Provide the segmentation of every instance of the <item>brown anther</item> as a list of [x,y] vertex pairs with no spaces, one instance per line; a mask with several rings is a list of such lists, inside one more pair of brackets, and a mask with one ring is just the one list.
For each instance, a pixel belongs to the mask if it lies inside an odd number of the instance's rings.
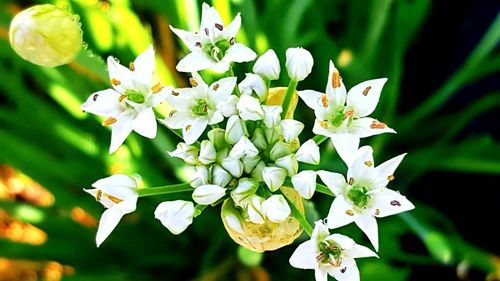
[[108,118],[102,122],[103,127],[104,126],[108,126],[117,122],[117,119],[112,117],[110,117]]
[[202,47],[202,43],[200,42],[196,42],[195,45],[195,47],[201,48]]
[[352,177],[350,178],[349,179],[348,184],[352,186],[354,183],[354,178]]
[[96,101],[99,95],[100,94],[94,94],[92,98],[94,102]]
[[325,255],[324,253],[319,253],[321,254],[317,255],[316,259],[318,263],[322,261],[324,259]]
[[329,125],[327,121],[321,121],[320,124],[321,127],[325,129],[326,129],[330,126]]
[[129,64],[129,68],[131,71],[135,71],[135,66],[134,62],[130,62]]
[[375,209],[375,213],[373,213],[377,216],[380,215],[380,209],[376,208],[378,209]]
[[189,80],[189,84],[190,82],[191,87],[196,87],[198,86],[198,82],[194,78],[190,77]]
[[208,113],[208,106],[206,103],[203,107],[203,111],[204,113]]
[[179,96],[179,94],[180,93],[173,91],[170,93],[174,96]]
[[373,166],[373,162],[368,160],[369,161],[364,161],[364,164],[369,167],[372,167]]
[[338,70],[336,69],[334,69],[332,76],[332,87],[335,89],[340,87],[341,86],[340,81],[340,74]]
[[347,269],[347,267],[345,267],[341,269],[340,270],[341,273],[345,273]]
[[215,23],[215,27],[219,30],[222,31],[223,29],[223,25],[219,24],[220,23]]
[[96,193],[96,201],[100,201],[102,195],[102,191],[101,190],[97,190]]
[[208,35],[209,37],[209,29],[207,28],[205,28],[204,31],[207,37]]
[[370,126],[371,129],[383,129],[387,128],[387,125],[385,123],[378,121],[374,120]]
[[349,209],[345,211],[346,214],[350,216],[354,216],[354,211],[350,209]]
[[401,203],[400,202],[396,200],[392,200],[390,203],[390,205],[395,206],[396,206],[400,207],[401,205]]
[[121,102],[127,97],[124,95],[120,95],[118,101]]
[[365,88],[362,93],[364,96],[367,96],[372,87],[370,86],[369,86]]
[[213,85],[213,90],[216,91],[219,89],[220,85],[217,83]]
[[188,125],[185,127],[185,131],[187,132],[191,129],[192,125]]
[[391,181],[395,179],[396,178],[392,175],[389,175],[387,178],[388,181]]
[[229,41],[230,45],[234,45],[235,43],[235,39],[233,36],[232,39],[231,37]]
[[355,113],[351,110],[347,111],[344,113],[344,115],[347,119],[348,118],[352,117],[354,114]]
[[171,117],[178,111],[176,110],[171,110],[173,111],[169,112],[168,116]]
[[329,261],[330,264],[335,267],[339,267],[342,263],[342,259],[341,258],[337,258],[332,260],[331,258]]
[[112,85],[117,86],[121,84],[122,83],[118,80],[114,78],[111,78],[110,81]]
[[152,94],[156,94],[160,92],[163,88],[163,85],[160,83],[155,84],[152,88],[151,87]]
[[326,94],[322,94],[321,97],[322,106],[326,108],[327,106],[328,108],[328,99]]

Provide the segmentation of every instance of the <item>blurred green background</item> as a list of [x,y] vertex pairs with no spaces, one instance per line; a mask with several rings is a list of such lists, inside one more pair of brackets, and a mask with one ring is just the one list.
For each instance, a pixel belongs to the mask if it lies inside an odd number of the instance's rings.
[[[107,154],[111,132],[96,117],[82,112],[79,106],[92,92],[109,87],[103,59],[112,54],[126,64],[153,42],[158,55],[157,68],[159,79],[167,85],[185,86],[188,76],[175,72],[175,64],[187,51],[168,29],[169,24],[184,29],[198,31],[201,2],[193,0],[161,1],[16,1],[0,0],[0,280],[165,280],[314,280],[313,273],[292,268],[287,260],[297,245],[264,254],[262,259],[238,248],[225,231],[219,218],[219,208],[208,208],[181,236],[173,236],[153,216],[153,210],[159,202],[175,198],[171,196],[140,198],[137,212],[127,216],[100,248],[95,247],[96,222],[104,208],[81,190],[96,180],[117,172],[140,174],[147,187],[180,182],[183,170],[180,162],[167,156],[178,140],[164,127],[154,141],[132,134],[116,154]],[[500,280],[500,247],[497,230],[500,208],[500,129],[498,116],[500,104],[499,70],[500,6],[498,1],[373,0],[369,1],[327,0],[214,0],[207,3],[214,4],[227,24],[239,10],[244,24],[237,38],[261,54],[270,47],[276,51],[284,68],[284,51],[289,47],[302,46],[311,51],[315,60],[314,72],[297,88],[323,91],[327,80],[328,60],[332,59],[340,70],[347,88],[367,79],[389,77],[375,116],[396,129],[399,134],[374,137],[361,142],[373,145],[377,164],[404,152],[409,152],[390,187],[407,195],[418,207],[410,213],[380,220],[380,259],[359,260],[362,280]],[[12,51],[8,41],[8,28],[12,17],[23,8],[39,3],[51,3],[68,8],[80,16],[86,48],[73,64],[56,68],[42,68],[23,60]],[[331,146],[325,146],[320,167],[342,172],[346,170]],[[307,207],[312,219],[326,215],[332,199],[317,195]],[[366,246],[369,242],[357,228],[350,226],[340,230]],[[296,117],[311,125],[314,115],[300,103]],[[236,66],[235,72],[241,76],[252,69],[251,63]],[[288,81],[284,71],[280,79],[271,85],[286,85]]]

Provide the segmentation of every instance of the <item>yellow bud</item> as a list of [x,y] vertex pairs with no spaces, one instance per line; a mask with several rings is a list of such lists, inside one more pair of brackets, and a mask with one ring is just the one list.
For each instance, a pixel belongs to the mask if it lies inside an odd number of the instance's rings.
[[50,4],[43,5],[36,5],[21,12],[15,16],[11,23],[9,32],[10,42],[12,47],[16,53],[26,60],[38,65],[52,67],[63,65],[72,62],[82,47],[82,33],[78,16],[72,14],[68,11]]

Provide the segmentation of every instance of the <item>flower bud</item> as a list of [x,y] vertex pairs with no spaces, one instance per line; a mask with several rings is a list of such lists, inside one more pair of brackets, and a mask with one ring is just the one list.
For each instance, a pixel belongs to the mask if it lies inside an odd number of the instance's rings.
[[262,206],[268,219],[273,222],[278,223],[284,222],[291,214],[291,210],[283,195],[273,195],[265,200],[262,204]]
[[218,103],[217,106],[217,110],[221,112],[225,117],[229,117],[233,115],[237,114],[236,105],[238,101],[238,97],[234,95],[230,95],[225,101],[226,102]]
[[310,199],[313,195],[315,191],[316,187],[316,178],[317,176],[315,171],[305,170],[307,171],[302,171],[291,178],[292,182],[293,185],[295,189],[302,197],[306,199]]
[[234,145],[229,154],[230,157],[237,159],[239,159],[245,156],[250,157],[257,156],[259,152],[257,148],[255,146],[246,136],[242,136],[240,140]]
[[279,141],[275,143],[270,152],[270,159],[273,161],[282,157],[283,157],[292,153],[290,146],[290,145],[287,144],[281,141]]
[[213,184],[215,184],[219,186],[224,187],[230,182],[232,178],[231,174],[219,165],[217,165],[217,164],[213,166],[212,173],[212,180]]
[[272,49],[270,49],[259,57],[253,67],[253,72],[261,76],[266,79],[271,80],[278,80],[281,68],[280,67],[280,63],[276,54]]
[[289,48],[286,52],[286,66],[289,77],[293,80],[298,81],[302,81],[311,73],[314,61],[312,56],[308,50],[301,48]]
[[261,150],[265,150],[266,149],[268,145],[263,131],[262,128],[256,128],[253,133],[252,139],[251,140],[254,145],[259,149]]
[[254,195],[258,188],[258,184],[255,180],[246,178],[243,178],[239,180],[239,182],[237,188],[232,191],[230,195],[235,203],[236,206],[239,206],[244,208],[248,205],[250,197]]
[[202,205],[208,205],[214,203],[220,199],[225,195],[226,189],[214,184],[209,184],[207,185],[203,185],[196,188],[193,192],[192,197],[195,202]]
[[223,129],[219,128],[215,128],[215,129],[210,130],[207,134],[210,141],[214,144],[215,148],[217,151],[221,150],[225,148],[227,144],[225,140],[225,132]]
[[318,165],[320,161],[320,153],[319,148],[315,141],[312,139],[310,139],[300,146],[300,147],[296,153],[296,156],[297,160],[306,163],[311,164]]
[[264,123],[267,128],[273,128],[279,125],[281,120],[280,116],[282,111],[282,107],[280,106],[269,106],[263,105],[262,108],[264,112]]
[[52,67],[63,65],[72,62],[82,47],[82,33],[79,21],[77,15],[73,15],[68,11],[50,4],[44,4],[31,7],[17,14],[11,22],[9,34],[11,46],[19,56],[26,60],[38,65]]
[[256,74],[251,73],[246,73],[246,77],[243,81],[242,80],[238,86],[241,93],[241,94],[246,95],[252,96],[253,95],[254,91],[260,102],[262,102],[266,100],[267,92],[267,87],[262,77]]
[[304,124],[296,120],[292,119],[286,119],[281,121],[281,126],[285,142],[289,143],[296,139],[298,136],[302,131],[304,127]]
[[180,200],[170,201],[160,203],[156,209],[154,213],[156,218],[160,220],[163,225],[173,234],[177,235],[183,232],[188,226],[192,224],[195,211],[194,205],[192,202]]
[[258,181],[263,181],[262,172],[263,169],[267,167],[266,166],[265,162],[261,160],[255,167],[251,172],[251,177]]
[[254,169],[261,159],[259,156],[254,156],[250,157],[242,157],[240,160],[242,161],[244,168],[244,172],[248,174],[250,174],[252,171]]
[[227,157],[222,161],[221,166],[227,171],[234,177],[238,178],[242,175],[243,171],[243,166],[242,162],[238,159]]
[[236,115],[234,115],[229,118],[227,122],[225,134],[225,138],[226,142],[230,144],[234,144],[238,142],[245,133],[246,130],[244,122]]
[[176,157],[182,159],[185,163],[190,165],[194,165],[198,163],[198,155],[199,149],[193,146],[188,145],[182,142],[181,142],[179,143],[178,143],[176,148],[173,152],[168,152],[171,157]]
[[262,204],[265,200],[265,199],[257,195],[253,195],[250,199],[247,207],[247,211],[248,217],[250,221],[256,224],[264,224],[266,219],[265,211],[264,210],[262,206]]
[[216,159],[216,151],[214,145],[211,141],[207,140],[203,140],[200,145],[200,149],[199,160],[202,164],[207,165],[214,162]]
[[262,170],[262,176],[265,182],[269,189],[273,192],[277,190],[282,186],[287,175],[287,171],[285,169],[278,167],[267,167]]
[[260,103],[258,99],[251,96],[246,95],[242,95],[239,100],[237,104],[237,108],[239,112],[240,117],[244,120],[250,120],[254,121],[261,120],[264,118],[264,113],[261,107]]
[[290,177],[294,176],[297,173],[298,169],[298,162],[296,158],[293,154],[282,157],[276,160],[275,163],[278,167],[285,169]]
[[191,186],[195,188],[201,185],[207,184],[208,182],[209,176],[209,172],[207,166],[203,166],[200,165],[196,166],[195,167],[195,173],[191,179],[190,184]]
[[279,127],[269,128],[265,128],[264,131],[265,136],[268,144],[271,145],[272,145],[278,141],[282,135],[282,131],[281,127],[277,126]]

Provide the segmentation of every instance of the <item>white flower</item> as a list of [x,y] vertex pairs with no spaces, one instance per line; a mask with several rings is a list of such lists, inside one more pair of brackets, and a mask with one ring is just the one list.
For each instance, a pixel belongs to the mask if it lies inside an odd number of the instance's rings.
[[290,79],[297,81],[302,81],[311,73],[314,62],[313,58],[309,51],[305,49],[301,48],[290,48],[286,50],[286,68]]
[[243,171],[243,163],[238,159],[230,157],[227,157],[221,162],[221,166],[233,176],[233,177],[238,178],[242,175]]
[[247,95],[242,95],[239,99],[238,103],[237,104],[237,108],[239,112],[240,117],[244,120],[250,120],[254,121],[261,120],[264,118],[264,113],[261,106],[259,101],[257,98]]
[[262,203],[262,207],[268,219],[273,222],[278,223],[284,222],[291,214],[291,210],[283,195],[273,195],[268,198]]
[[171,157],[176,157],[181,159],[185,161],[186,164],[192,165],[196,165],[198,162],[198,155],[199,149],[193,146],[190,146],[182,142],[178,143],[176,148],[173,152],[168,152]]
[[111,233],[124,215],[135,211],[138,195],[136,191],[137,187],[137,182],[132,178],[123,174],[115,174],[115,175],[99,180],[91,185],[96,189],[83,189],[90,194],[107,209],[102,215],[100,220],[96,238],[98,248],[102,243]]
[[232,178],[231,174],[219,165],[218,166],[217,164],[213,166],[212,171],[212,180],[213,184],[223,187],[225,187],[230,182]]
[[277,56],[275,52],[271,49],[270,49],[259,57],[253,67],[253,72],[261,76],[266,79],[271,80],[276,80],[279,78],[280,70],[281,70],[279,61]]
[[262,102],[266,100],[267,92],[267,87],[262,77],[256,74],[251,73],[247,73],[245,79],[240,82],[239,86],[238,86],[241,93],[241,94],[245,95],[249,95],[251,96],[255,91],[255,93],[259,100],[260,101]]
[[264,112],[264,123],[267,128],[273,128],[279,125],[281,120],[280,116],[282,111],[282,107],[280,106],[270,106],[262,105],[262,109]]
[[213,83],[209,87],[197,73],[193,72],[192,88],[186,88],[176,89],[167,96],[167,102],[176,109],[167,117],[161,122],[172,129],[182,129],[183,138],[187,144],[191,144],[197,141],[208,125],[212,125],[217,124],[223,121],[225,116],[219,109],[219,105],[225,102],[230,96],[236,84],[236,77],[231,77],[223,78]]
[[286,170],[279,167],[264,167],[262,171],[262,177],[264,180],[269,189],[273,192],[279,189],[283,184],[285,180],[287,175],[287,171]]
[[319,148],[315,141],[312,138],[301,145],[297,152],[296,151],[296,156],[297,160],[306,163],[311,164],[318,165],[320,161],[320,153]]
[[291,180],[294,188],[302,197],[306,199],[310,199],[313,195],[316,189],[316,179],[317,175],[315,171],[306,170],[300,172],[292,177]]
[[200,145],[200,149],[199,160],[202,164],[207,165],[216,161],[216,152],[214,144],[211,141],[207,140],[203,140]]
[[109,57],[107,61],[110,79],[113,89],[109,89],[93,93],[81,106],[82,110],[107,118],[102,125],[111,125],[112,131],[111,143],[109,151],[111,154],[118,149],[130,133],[134,131],[143,136],[151,139],[156,136],[157,128],[156,120],[153,108],[161,103],[171,91],[171,87],[164,87],[160,84],[152,85],[152,80],[155,64],[154,51],[151,45],[147,50],[138,56],[134,62],[130,64],[130,69],[119,64],[116,59]]
[[208,184],[206,185],[198,186],[194,191],[192,195],[193,200],[197,203],[201,205],[208,205],[214,203],[220,199],[224,196],[226,192],[226,188],[221,187],[217,185],[212,184]]
[[168,201],[160,203],[157,207],[154,213],[156,218],[160,220],[163,225],[173,234],[177,235],[183,232],[188,226],[192,224],[195,211],[194,205],[192,202],[180,200],[174,201]]
[[323,222],[317,221],[311,239],[299,245],[290,258],[290,263],[293,267],[301,269],[313,269],[315,272],[315,281],[327,281],[329,275],[340,281],[360,281],[359,271],[356,264],[355,258],[373,257],[377,257],[376,253],[365,247],[357,244],[349,237],[339,234],[330,234]]
[[330,61],[330,67],[327,86],[326,87],[326,94],[310,90],[300,91],[298,94],[308,107],[312,108],[315,112],[316,118],[313,130],[315,134],[322,135],[330,137],[339,155],[348,166],[351,164],[359,146],[360,138],[362,138],[383,133],[394,133],[396,132],[385,124],[367,116],[374,111],[378,102],[383,87],[387,80],[386,78],[370,80],[361,83],[351,88],[347,94],[345,87],[334,64]]
[[251,49],[240,43],[235,43],[236,35],[241,25],[241,18],[239,12],[233,21],[227,26],[225,26],[216,9],[203,2],[201,23],[199,32],[191,32],[178,29],[170,26],[171,30],[184,42],[191,52],[182,59],[177,65],[177,70],[183,72],[188,72],[197,71],[209,68],[217,72],[224,72],[228,70],[230,66],[230,62],[236,62],[240,63],[254,60],[257,54]]
[[289,143],[296,139],[298,136],[302,131],[304,127],[304,124],[296,120],[292,119],[284,119],[286,120],[282,120],[280,125],[281,125],[283,135],[285,142]]
[[298,169],[298,162],[295,156],[296,155],[291,154],[286,156],[285,156],[276,160],[275,163],[278,167],[285,169],[290,177],[294,176],[297,173]]
[[259,152],[257,148],[255,146],[246,136],[242,136],[238,142],[234,145],[229,154],[229,157],[236,158],[234,159],[239,159],[245,156],[248,157],[252,157],[257,156]]
[[238,97],[234,95],[230,95],[225,101],[218,104],[216,109],[226,117],[229,117],[234,115],[238,113],[236,107],[236,105],[238,101]]
[[190,185],[195,188],[201,185],[204,185],[208,183],[209,177],[209,171],[207,166],[202,165],[198,165],[194,167],[195,174],[191,177],[190,181]]
[[246,130],[245,123],[236,115],[232,115],[234,116],[230,116],[228,120],[226,125],[225,138],[226,142],[230,144],[234,144],[238,142],[242,137],[245,134]]
[[255,195],[250,198],[249,203],[246,210],[250,221],[256,224],[264,224],[266,219],[266,216],[265,211],[262,206],[262,205],[265,200],[265,199],[257,195]]
[[239,180],[237,188],[233,190],[230,194],[236,206],[240,206],[244,208],[246,208],[249,203],[251,198],[255,193],[259,187],[258,182],[253,179],[245,178],[243,178]]
[[368,146],[364,146],[359,149],[357,156],[350,167],[348,169],[347,180],[340,174],[324,171],[317,171],[320,178],[336,196],[333,202],[328,215],[328,228],[337,228],[355,222],[362,231],[366,234],[376,250],[378,250],[378,230],[376,218],[384,217],[407,211],[413,209],[414,205],[401,194],[385,187],[389,181],[394,178],[393,174],[397,167],[405,156],[404,154],[393,158],[376,167],[374,165],[372,153],[372,148]]

